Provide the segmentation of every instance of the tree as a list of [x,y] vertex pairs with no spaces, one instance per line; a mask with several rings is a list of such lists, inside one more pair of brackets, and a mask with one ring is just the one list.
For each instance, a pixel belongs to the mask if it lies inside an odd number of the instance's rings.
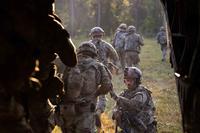
[[154,36],[158,29],[163,23],[163,17],[161,8],[159,0],[94,0],[60,0],[56,2],[56,11],[62,19],[65,27],[67,27],[72,35],[88,35],[89,30],[94,26],[98,26],[102,27],[105,31],[106,35],[112,35],[120,23],[125,23],[128,25],[135,25],[138,31],[139,32],[146,36]]

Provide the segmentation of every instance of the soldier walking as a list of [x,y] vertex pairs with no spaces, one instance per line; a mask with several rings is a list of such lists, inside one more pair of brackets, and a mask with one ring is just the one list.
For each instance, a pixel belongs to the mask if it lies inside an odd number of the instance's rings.
[[124,45],[125,54],[126,66],[130,67],[133,66],[138,66],[140,61],[139,55],[141,50],[141,46],[145,45],[144,44],[143,39],[140,35],[136,33],[136,28],[132,25],[128,27],[128,32],[125,39],[125,47]]
[[160,27],[160,31],[158,32],[156,37],[158,45],[159,43],[161,48],[162,54],[162,61],[166,61],[167,49],[167,40],[166,31],[164,27],[162,27],[164,26]]
[[114,37],[113,44],[113,46],[117,52],[119,57],[120,62],[120,66],[122,69],[123,70],[124,70],[125,64],[125,57],[124,50],[125,38],[127,27],[128,26],[124,23],[123,23],[118,26],[120,27],[118,27]]
[[123,130],[119,133],[156,133],[156,122],[154,114],[155,113],[155,109],[151,95],[151,92],[145,87],[141,85],[142,72],[137,68],[135,67],[126,67],[124,71],[124,82],[128,89],[124,90],[119,96],[115,94],[114,90],[110,92],[112,98],[116,101],[116,105],[113,111],[113,119],[116,120],[117,125]]
[[116,51],[111,44],[110,44],[102,39],[104,35],[105,34],[103,29],[100,27],[95,27],[93,28],[92,28],[90,32],[91,40],[88,42],[91,42],[96,46],[97,50],[97,59],[106,66],[108,67],[109,65],[109,58],[111,62],[112,61],[116,62],[118,59],[118,55]]
[[[105,34],[103,29],[100,27],[93,27],[90,32],[91,40],[88,42],[92,42],[96,47],[97,51],[97,60],[105,65],[108,69],[112,71],[113,69],[113,65],[117,70],[115,71],[118,71],[118,67],[114,66],[114,63],[108,63],[112,61],[114,62],[118,62],[118,55],[116,51],[111,44],[110,44],[102,39],[104,35]],[[98,121],[96,121],[97,128],[100,129],[101,127],[100,122],[100,118],[101,114],[105,111],[106,103],[106,97],[105,95],[101,95],[98,99],[96,109],[96,117]]]

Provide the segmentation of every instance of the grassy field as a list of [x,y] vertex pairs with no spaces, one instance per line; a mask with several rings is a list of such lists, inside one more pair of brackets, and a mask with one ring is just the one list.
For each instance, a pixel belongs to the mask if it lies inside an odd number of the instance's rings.
[[[142,49],[140,57],[141,61],[140,63],[140,67],[143,73],[143,85],[147,86],[152,93],[153,98],[156,108],[156,114],[158,125],[158,132],[161,133],[180,133],[182,132],[181,123],[181,119],[178,99],[176,89],[175,81],[173,71],[170,64],[168,60],[165,62],[161,62],[161,51],[159,46],[156,42],[155,40],[149,39],[145,39],[145,44],[142,48]],[[113,78],[113,82],[116,92],[118,93],[124,89],[125,87],[123,83],[123,76],[122,74],[120,75],[114,75]],[[114,103],[112,99],[108,96],[108,101],[107,105],[106,114],[110,117],[112,112],[111,110],[113,106]],[[168,58],[169,60],[169,50],[168,52]]]
[[[157,44],[155,40],[149,39],[145,39],[145,44],[142,48],[142,50],[140,56],[141,61],[140,63],[140,67],[143,73],[143,85],[147,86],[152,93],[153,98],[156,108],[156,114],[158,125],[158,133],[180,133],[182,132],[181,125],[181,118],[180,114],[179,105],[176,89],[175,81],[174,77],[173,70],[170,66],[169,60],[168,60],[165,62],[161,62],[161,53],[159,45]],[[102,117],[104,132],[106,133],[110,133],[114,132],[114,125],[111,119],[112,109],[115,103],[112,99],[111,100],[109,95],[107,96],[108,100],[106,110]],[[123,76],[124,75],[121,74],[117,75],[113,75],[113,80],[114,87],[117,93],[120,93],[125,87],[123,83]],[[75,40],[74,39],[75,44],[79,44],[83,39],[77,41]],[[168,54],[168,59],[169,59],[169,52]]]

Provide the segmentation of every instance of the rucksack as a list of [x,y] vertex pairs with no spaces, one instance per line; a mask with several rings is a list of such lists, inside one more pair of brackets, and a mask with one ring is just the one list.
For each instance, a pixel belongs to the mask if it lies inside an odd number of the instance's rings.
[[66,79],[64,79],[65,86],[67,89],[67,96],[72,98],[73,99],[82,96],[86,96],[94,92],[97,86],[97,75],[98,69],[95,61],[92,60],[92,61],[85,63],[80,63],[78,64],[74,67],[70,69],[67,74],[68,75]]
[[127,36],[125,40],[125,51],[133,51],[140,52],[140,48],[141,50],[140,45],[140,36],[137,34],[131,34]]
[[161,35],[159,38],[159,43],[162,44],[166,44],[167,43],[167,39],[166,35]]
[[119,31],[116,35],[115,46],[115,48],[122,49],[123,49],[124,45],[124,43],[125,33],[120,33]]

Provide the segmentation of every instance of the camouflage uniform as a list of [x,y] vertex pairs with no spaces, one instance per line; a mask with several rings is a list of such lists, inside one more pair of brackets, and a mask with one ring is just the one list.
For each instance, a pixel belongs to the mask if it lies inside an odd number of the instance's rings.
[[122,129],[121,133],[156,133],[156,123],[154,115],[155,111],[155,109],[153,101],[151,97],[151,92],[145,87],[141,85],[140,86],[141,78],[141,72],[138,68],[134,67],[130,67],[128,68],[124,68],[126,69],[124,75],[124,80],[128,79],[129,81],[130,79],[134,80],[132,85],[128,84],[127,85],[128,89],[124,90],[118,97],[112,90],[111,94],[112,98],[117,101],[115,102],[117,103],[113,111],[113,119],[116,120],[118,126]]
[[[112,45],[101,39],[104,33],[103,29],[99,27],[93,27],[95,28],[91,29],[91,33],[90,33],[93,38],[88,42],[91,42],[96,46],[97,50],[97,58],[99,61],[100,62],[107,66],[108,66],[108,61],[109,63],[108,58],[109,58],[114,61],[117,61],[118,59],[118,55],[116,51],[113,47]],[[98,38],[93,36],[99,36]]]
[[[107,43],[106,41],[102,40],[102,38],[104,34],[104,30],[100,27],[96,27],[92,28],[90,32],[90,36],[92,37],[92,40],[88,41],[91,42],[96,46],[97,50],[97,57],[98,61],[102,63],[109,68],[110,71],[111,69],[110,64],[108,59],[110,59],[115,62],[119,61],[118,60],[118,55],[116,51],[111,44]],[[106,103],[106,96],[100,96],[100,97],[97,102],[96,113],[96,117],[99,117],[100,119],[100,112],[103,113],[105,109]],[[97,122],[96,124],[98,125]]]
[[124,46],[125,42],[126,28],[127,28],[126,24],[122,23],[118,28],[116,33],[115,34],[113,42],[113,46],[117,52],[119,57],[120,63],[122,70],[124,69],[125,65],[125,59]]
[[158,32],[156,37],[157,43],[159,43],[161,48],[162,54],[162,61],[165,61],[166,60],[167,50],[167,39],[166,32],[164,27],[161,27],[160,30],[160,32]]
[[[95,125],[95,109],[97,101],[97,98],[99,95],[107,93],[112,85],[111,82],[111,78],[109,73],[105,66],[97,61],[95,58],[96,54],[96,49],[95,45],[89,42],[86,42],[82,43],[78,50],[78,62],[77,67],[81,68],[80,72],[82,73],[86,71],[91,74],[89,75],[82,75],[86,78],[84,78],[83,86],[81,85],[79,86],[82,80],[77,77],[77,81],[73,82],[73,81],[69,82],[70,78],[71,78],[69,73],[73,70],[68,70],[67,71],[68,67],[64,73],[64,81],[66,92],[65,100],[64,103],[61,108],[62,108],[62,113],[65,123],[64,128],[63,126],[64,132],[75,133],[81,133],[85,132],[90,133],[94,133]],[[92,48],[93,50],[90,49]]]
[[141,45],[142,46],[144,45],[143,40],[143,39],[140,35],[135,33],[136,31],[135,27],[133,26],[129,26],[128,28],[128,32],[125,38],[125,47],[124,45],[125,54],[126,66],[138,66],[138,64],[140,61],[139,54],[141,49]]
[[[26,103],[27,101],[27,106],[29,115],[28,115],[30,123],[31,126],[34,132],[41,133],[50,133],[54,127],[56,125],[52,125],[49,121],[49,117],[54,114],[54,108],[48,103],[50,102],[55,105],[59,104],[59,103],[64,95],[63,84],[63,83],[59,78],[55,76],[55,69],[53,64],[52,64],[48,67],[50,68],[45,70],[48,71],[45,73],[50,73],[47,75],[49,75],[47,79],[44,79],[40,80],[42,86],[33,87],[26,91],[28,92],[25,93],[27,97]],[[36,75],[39,80],[40,78],[40,77]]]
[[[30,78],[35,69],[36,60],[38,60],[40,69],[43,69],[41,64],[47,64],[55,58],[54,53],[57,52],[61,56],[62,60],[66,65],[73,66],[76,64],[76,56],[75,49],[73,45],[70,41],[69,35],[66,30],[62,26],[60,21],[54,13],[52,8],[53,0],[28,0],[30,1],[22,0],[17,1],[15,0],[7,0],[0,3],[5,6],[0,6],[1,12],[1,17],[2,19],[0,23],[1,28],[0,35],[1,33],[0,46],[0,74],[1,72],[0,81],[0,91],[1,95],[0,104],[0,132],[5,133],[17,132],[18,133],[25,133],[32,132],[29,125],[27,121],[28,117],[28,112],[25,103],[24,105],[26,94],[23,93],[32,87]],[[39,84],[40,83],[37,78],[35,84]],[[37,87],[34,89],[38,89]]]
[[107,99],[105,95],[101,95],[98,97],[95,113],[95,121],[97,133],[98,132],[101,130],[102,130],[101,118],[101,114],[105,111]]

